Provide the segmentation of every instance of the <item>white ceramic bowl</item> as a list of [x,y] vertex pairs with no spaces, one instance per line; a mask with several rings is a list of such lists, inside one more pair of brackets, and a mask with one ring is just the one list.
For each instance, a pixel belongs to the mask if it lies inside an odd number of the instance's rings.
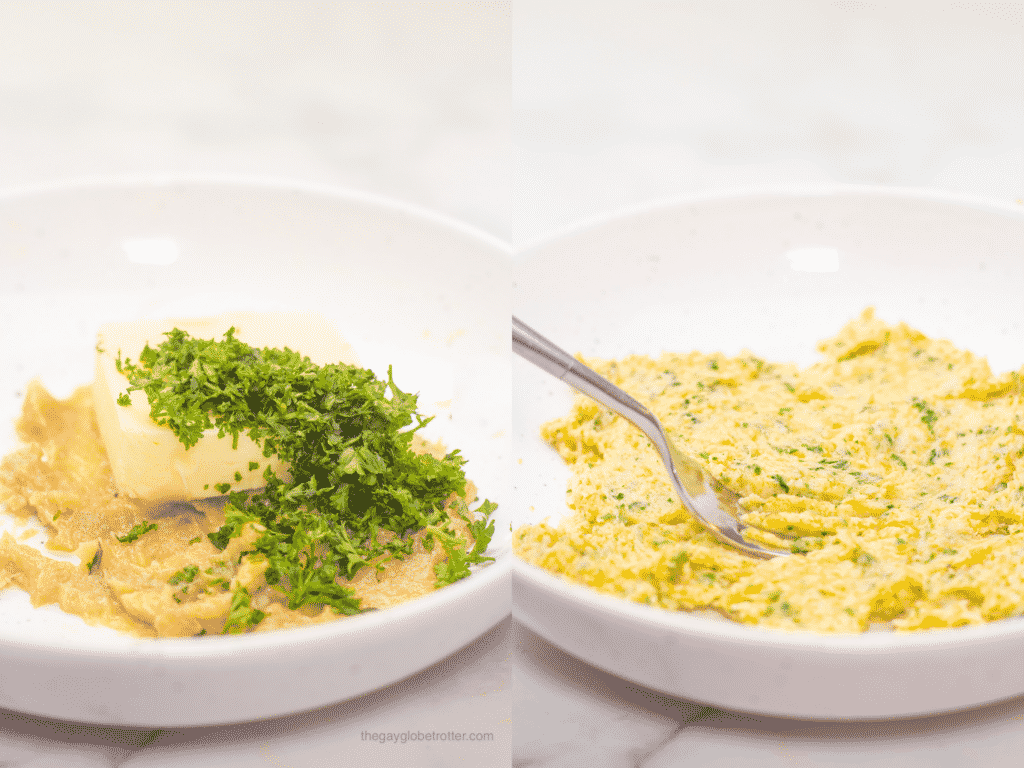
[[493,626],[509,611],[508,355],[511,260],[506,246],[495,239],[442,217],[367,195],[284,183],[214,180],[86,183],[0,195],[0,430],[0,448],[5,454],[16,444],[11,423],[19,411],[24,384],[34,376],[62,397],[91,380],[96,329],[103,321],[208,314],[230,309],[313,309],[330,317],[355,347],[363,364],[384,375],[392,362],[399,387],[420,394],[420,408],[439,417],[426,429],[468,457],[467,473],[484,496],[500,503],[491,550],[499,559],[462,582],[393,609],[310,628],[253,635],[175,640],[139,640],[87,625],[51,606],[32,610],[25,593],[13,588],[0,594],[0,708],[93,723],[141,726],[187,726],[240,721],[283,714],[346,699],[403,678],[445,657]]
[[[815,345],[872,304],[882,319],[901,321],[987,356],[994,370],[1019,369],[1024,362],[1024,321],[1020,312],[1024,273],[1024,208],[914,191],[842,188],[787,194],[752,194],[669,202],[613,215],[528,248],[516,261],[513,306],[517,316],[570,351],[606,357],[696,349],[736,354],[746,347],[768,359],[809,364],[816,359]],[[549,641],[609,672],[672,695],[734,710],[815,719],[869,719],[925,714],[981,704],[1024,694],[1024,619],[1017,618],[982,626],[907,634],[885,633],[839,636],[773,631],[656,609],[601,595],[518,561],[514,564],[513,611],[522,622]],[[515,524],[563,517],[567,469],[537,435],[540,423],[566,412],[572,401],[567,387],[519,359],[513,366],[516,475]]]

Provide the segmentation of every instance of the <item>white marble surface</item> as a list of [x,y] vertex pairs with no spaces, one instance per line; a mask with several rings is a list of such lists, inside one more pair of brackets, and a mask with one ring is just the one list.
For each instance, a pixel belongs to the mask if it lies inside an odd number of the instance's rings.
[[[655,199],[742,189],[842,183],[927,187],[1013,202],[1024,198],[1024,4],[1012,2],[862,2],[855,0],[696,1],[515,0],[513,241],[522,245],[601,213]],[[516,624],[514,765],[523,768],[710,766],[875,766],[917,768],[1019,765],[1023,738],[1024,699],[937,717],[874,723],[813,723],[723,713],[643,689],[587,665]]]
[[754,768],[872,766],[891,768],[969,768],[976,766],[1015,766],[1024,745],[1024,700],[1018,699],[969,711],[926,718],[866,723],[805,722],[730,713],[668,697],[640,687],[578,661],[518,624],[514,626],[517,650],[514,659],[515,692],[513,766],[556,768],[597,765],[607,768],[666,768],[670,766],[713,768]]

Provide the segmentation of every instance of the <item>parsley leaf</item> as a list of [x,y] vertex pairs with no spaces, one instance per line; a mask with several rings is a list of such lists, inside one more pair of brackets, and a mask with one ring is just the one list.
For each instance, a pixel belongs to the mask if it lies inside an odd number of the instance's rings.
[[168,581],[168,584],[175,585],[182,583],[191,583],[199,573],[198,566],[190,564],[173,574]]
[[912,404],[922,415],[920,420],[926,425],[930,433],[934,435],[934,425],[938,418],[936,413],[924,400],[914,397],[912,400]]
[[473,536],[475,543],[471,551],[466,551],[467,542],[461,538],[450,535],[439,536],[439,540],[447,555],[447,560],[435,564],[435,573],[437,580],[435,587],[445,586],[470,575],[469,565],[494,560],[494,558],[482,556],[494,533],[494,522],[490,520],[490,516],[497,507],[494,503],[484,502],[478,510],[484,514],[483,520],[471,521],[460,513],[467,522],[467,526]]
[[265,612],[251,607],[251,597],[245,587],[239,587],[232,595],[232,602],[226,623],[223,632],[225,634],[239,634],[260,623],[265,617]]
[[116,537],[119,542],[124,543],[130,543],[135,541],[142,535],[158,528],[157,524],[144,521],[134,526],[125,536],[120,536]]

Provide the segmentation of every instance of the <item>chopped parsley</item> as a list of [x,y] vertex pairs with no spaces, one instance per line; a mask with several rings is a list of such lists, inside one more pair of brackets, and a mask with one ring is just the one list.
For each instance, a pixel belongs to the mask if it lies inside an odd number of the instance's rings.
[[673,582],[677,582],[681,576],[683,567],[689,560],[689,556],[687,552],[683,551],[678,553],[671,558],[671,563],[669,571],[669,579]]
[[187,565],[170,577],[167,584],[174,585],[185,583],[191,583],[199,573],[199,568],[195,565]]
[[240,587],[232,594],[232,601],[228,617],[223,630],[224,634],[239,634],[260,623],[265,617],[265,612],[251,607],[251,598],[246,587]]
[[435,565],[435,573],[437,580],[434,587],[439,587],[453,583],[469,575],[469,564],[495,560],[483,555],[493,535],[494,529],[494,522],[490,520],[490,516],[497,507],[494,503],[485,501],[477,511],[484,513],[484,519],[471,521],[464,517],[475,542],[471,551],[466,551],[467,542],[439,530],[439,540],[447,555],[447,561],[441,561]]
[[[411,450],[414,433],[432,420],[416,412],[417,397],[396,387],[389,367],[387,381],[378,380],[371,371],[346,364],[318,366],[291,349],[254,348],[234,338],[234,327],[220,341],[196,339],[180,329],[171,330],[158,348],[144,347],[137,364],[118,355],[116,368],[127,376],[131,385],[117,402],[130,402],[130,391],[145,391],[154,423],[170,428],[187,449],[195,445],[205,430],[216,429],[219,437],[230,435],[235,448],[242,433],[262,447],[264,457],[276,456],[289,466],[290,480],[281,480],[269,466],[263,471],[264,489],[251,493],[230,492],[225,525],[208,537],[221,550],[250,523],[260,535],[244,554],[261,553],[266,559],[265,581],[286,595],[291,610],[307,605],[328,605],[342,615],[361,612],[353,590],[336,582],[339,577],[351,578],[360,568],[412,553],[412,533],[427,529],[445,550],[449,560],[436,568],[438,587],[470,575],[468,565],[493,559],[483,555],[495,527],[489,519],[496,505],[486,501],[479,507],[484,519],[472,522],[466,513],[464,460],[456,449],[440,459]],[[263,612],[251,608],[249,592],[239,587],[234,593],[225,633],[243,632],[263,619]],[[464,517],[475,540],[472,549],[453,529],[449,512]],[[229,494],[230,483],[214,484],[218,493]]]
[[930,433],[934,434],[934,425],[938,418],[935,412],[924,400],[914,397],[912,401],[913,406],[922,414],[921,420],[927,427]]
[[157,529],[157,524],[144,521],[133,526],[125,536],[120,536],[116,537],[119,542],[124,543],[131,543],[138,539],[141,535]]

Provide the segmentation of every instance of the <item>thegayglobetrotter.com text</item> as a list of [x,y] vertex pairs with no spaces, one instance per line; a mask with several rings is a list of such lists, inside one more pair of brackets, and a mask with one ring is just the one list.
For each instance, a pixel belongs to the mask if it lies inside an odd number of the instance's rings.
[[361,740],[384,744],[401,744],[423,742],[488,742],[494,740],[494,734],[490,732],[473,733],[449,731],[445,732],[425,731],[383,732],[361,731]]

